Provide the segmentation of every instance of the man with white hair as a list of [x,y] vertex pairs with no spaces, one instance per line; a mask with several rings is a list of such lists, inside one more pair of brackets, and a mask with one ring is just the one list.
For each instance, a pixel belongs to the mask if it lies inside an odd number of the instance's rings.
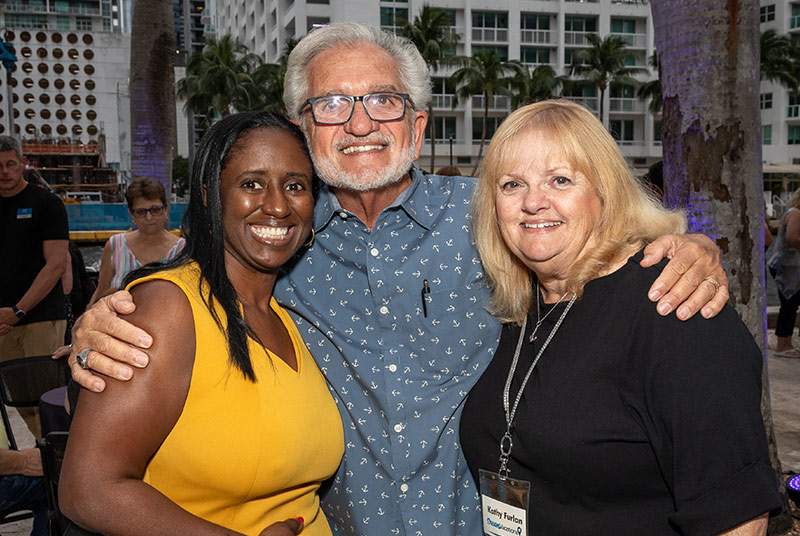
[[[501,326],[485,309],[489,293],[470,230],[470,202],[474,185],[473,178],[426,175],[413,166],[423,142],[431,90],[426,64],[410,42],[366,25],[339,23],[310,32],[290,54],[283,97],[289,115],[304,130],[317,173],[323,180],[314,215],[315,243],[275,288],[275,296],[291,310],[338,403],[344,423],[346,452],[338,473],[323,494],[323,505],[336,534],[382,535],[479,534],[481,530],[479,498],[458,444],[458,426],[464,399],[493,356]],[[144,367],[149,337],[116,317],[134,307],[127,294],[122,293],[106,298],[81,320],[75,334],[75,350],[70,358],[74,378],[88,389],[102,390],[105,382],[85,369],[90,368],[118,379],[130,379],[134,369],[122,363]],[[706,237],[665,237],[651,247],[648,265],[668,254],[675,257],[651,294],[666,315],[684,300],[678,315],[686,318],[703,307],[704,317],[716,314],[728,299],[723,275],[716,249]],[[85,350],[76,364],[77,350]]]

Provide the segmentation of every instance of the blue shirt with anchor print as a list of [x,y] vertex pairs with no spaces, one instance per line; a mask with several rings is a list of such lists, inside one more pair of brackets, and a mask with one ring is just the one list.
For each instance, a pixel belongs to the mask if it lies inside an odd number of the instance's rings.
[[414,167],[411,186],[382,212],[372,230],[340,205],[334,195],[323,185],[314,212],[315,243],[276,287],[275,296],[294,312],[301,332],[330,386],[344,422],[346,449],[341,467],[323,496],[323,506],[336,535],[429,536],[481,534],[479,496],[459,446],[459,423],[465,397],[486,368],[499,341],[500,323],[486,311],[490,293],[472,240],[470,206],[475,184],[474,178],[425,175]]

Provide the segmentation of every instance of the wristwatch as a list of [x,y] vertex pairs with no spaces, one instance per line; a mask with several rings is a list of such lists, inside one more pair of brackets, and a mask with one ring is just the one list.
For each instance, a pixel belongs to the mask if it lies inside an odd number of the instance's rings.
[[15,305],[12,305],[11,308],[18,320],[21,320],[25,318],[26,314],[27,313]]

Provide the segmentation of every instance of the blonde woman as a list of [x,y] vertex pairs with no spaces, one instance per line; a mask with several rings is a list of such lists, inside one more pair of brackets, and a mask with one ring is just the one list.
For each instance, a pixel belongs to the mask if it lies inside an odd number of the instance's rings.
[[494,359],[470,393],[462,415],[461,440],[465,457],[482,493],[485,533],[598,535],[645,534],[764,534],[768,512],[780,506],[774,475],[770,467],[760,411],[761,354],[731,306],[711,320],[691,319],[685,322],[658,316],[644,296],[660,270],[640,268],[641,249],[657,235],[684,231],[684,215],[663,209],[632,177],[617,146],[602,124],[584,107],[565,101],[546,101],[518,109],[500,126],[488,150],[474,204],[476,241],[492,288],[491,310],[506,323]]
[[800,307],[800,189],[792,195],[787,210],[782,218],[776,239],[767,254],[767,259],[770,272],[775,279],[779,295],[780,305],[775,332],[777,341],[775,349],[777,357],[794,358],[800,358],[800,351],[792,346],[792,338],[796,322],[798,307]]

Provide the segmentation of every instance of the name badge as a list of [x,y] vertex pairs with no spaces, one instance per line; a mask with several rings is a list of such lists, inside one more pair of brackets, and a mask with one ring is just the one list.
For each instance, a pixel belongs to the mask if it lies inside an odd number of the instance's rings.
[[528,508],[530,491],[530,482],[502,476],[496,473],[482,469],[479,470],[482,511],[483,533],[490,536],[527,536],[532,533],[529,528]]
[[18,208],[17,211],[16,219],[20,220],[21,219],[31,219],[32,217],[32,208]]

